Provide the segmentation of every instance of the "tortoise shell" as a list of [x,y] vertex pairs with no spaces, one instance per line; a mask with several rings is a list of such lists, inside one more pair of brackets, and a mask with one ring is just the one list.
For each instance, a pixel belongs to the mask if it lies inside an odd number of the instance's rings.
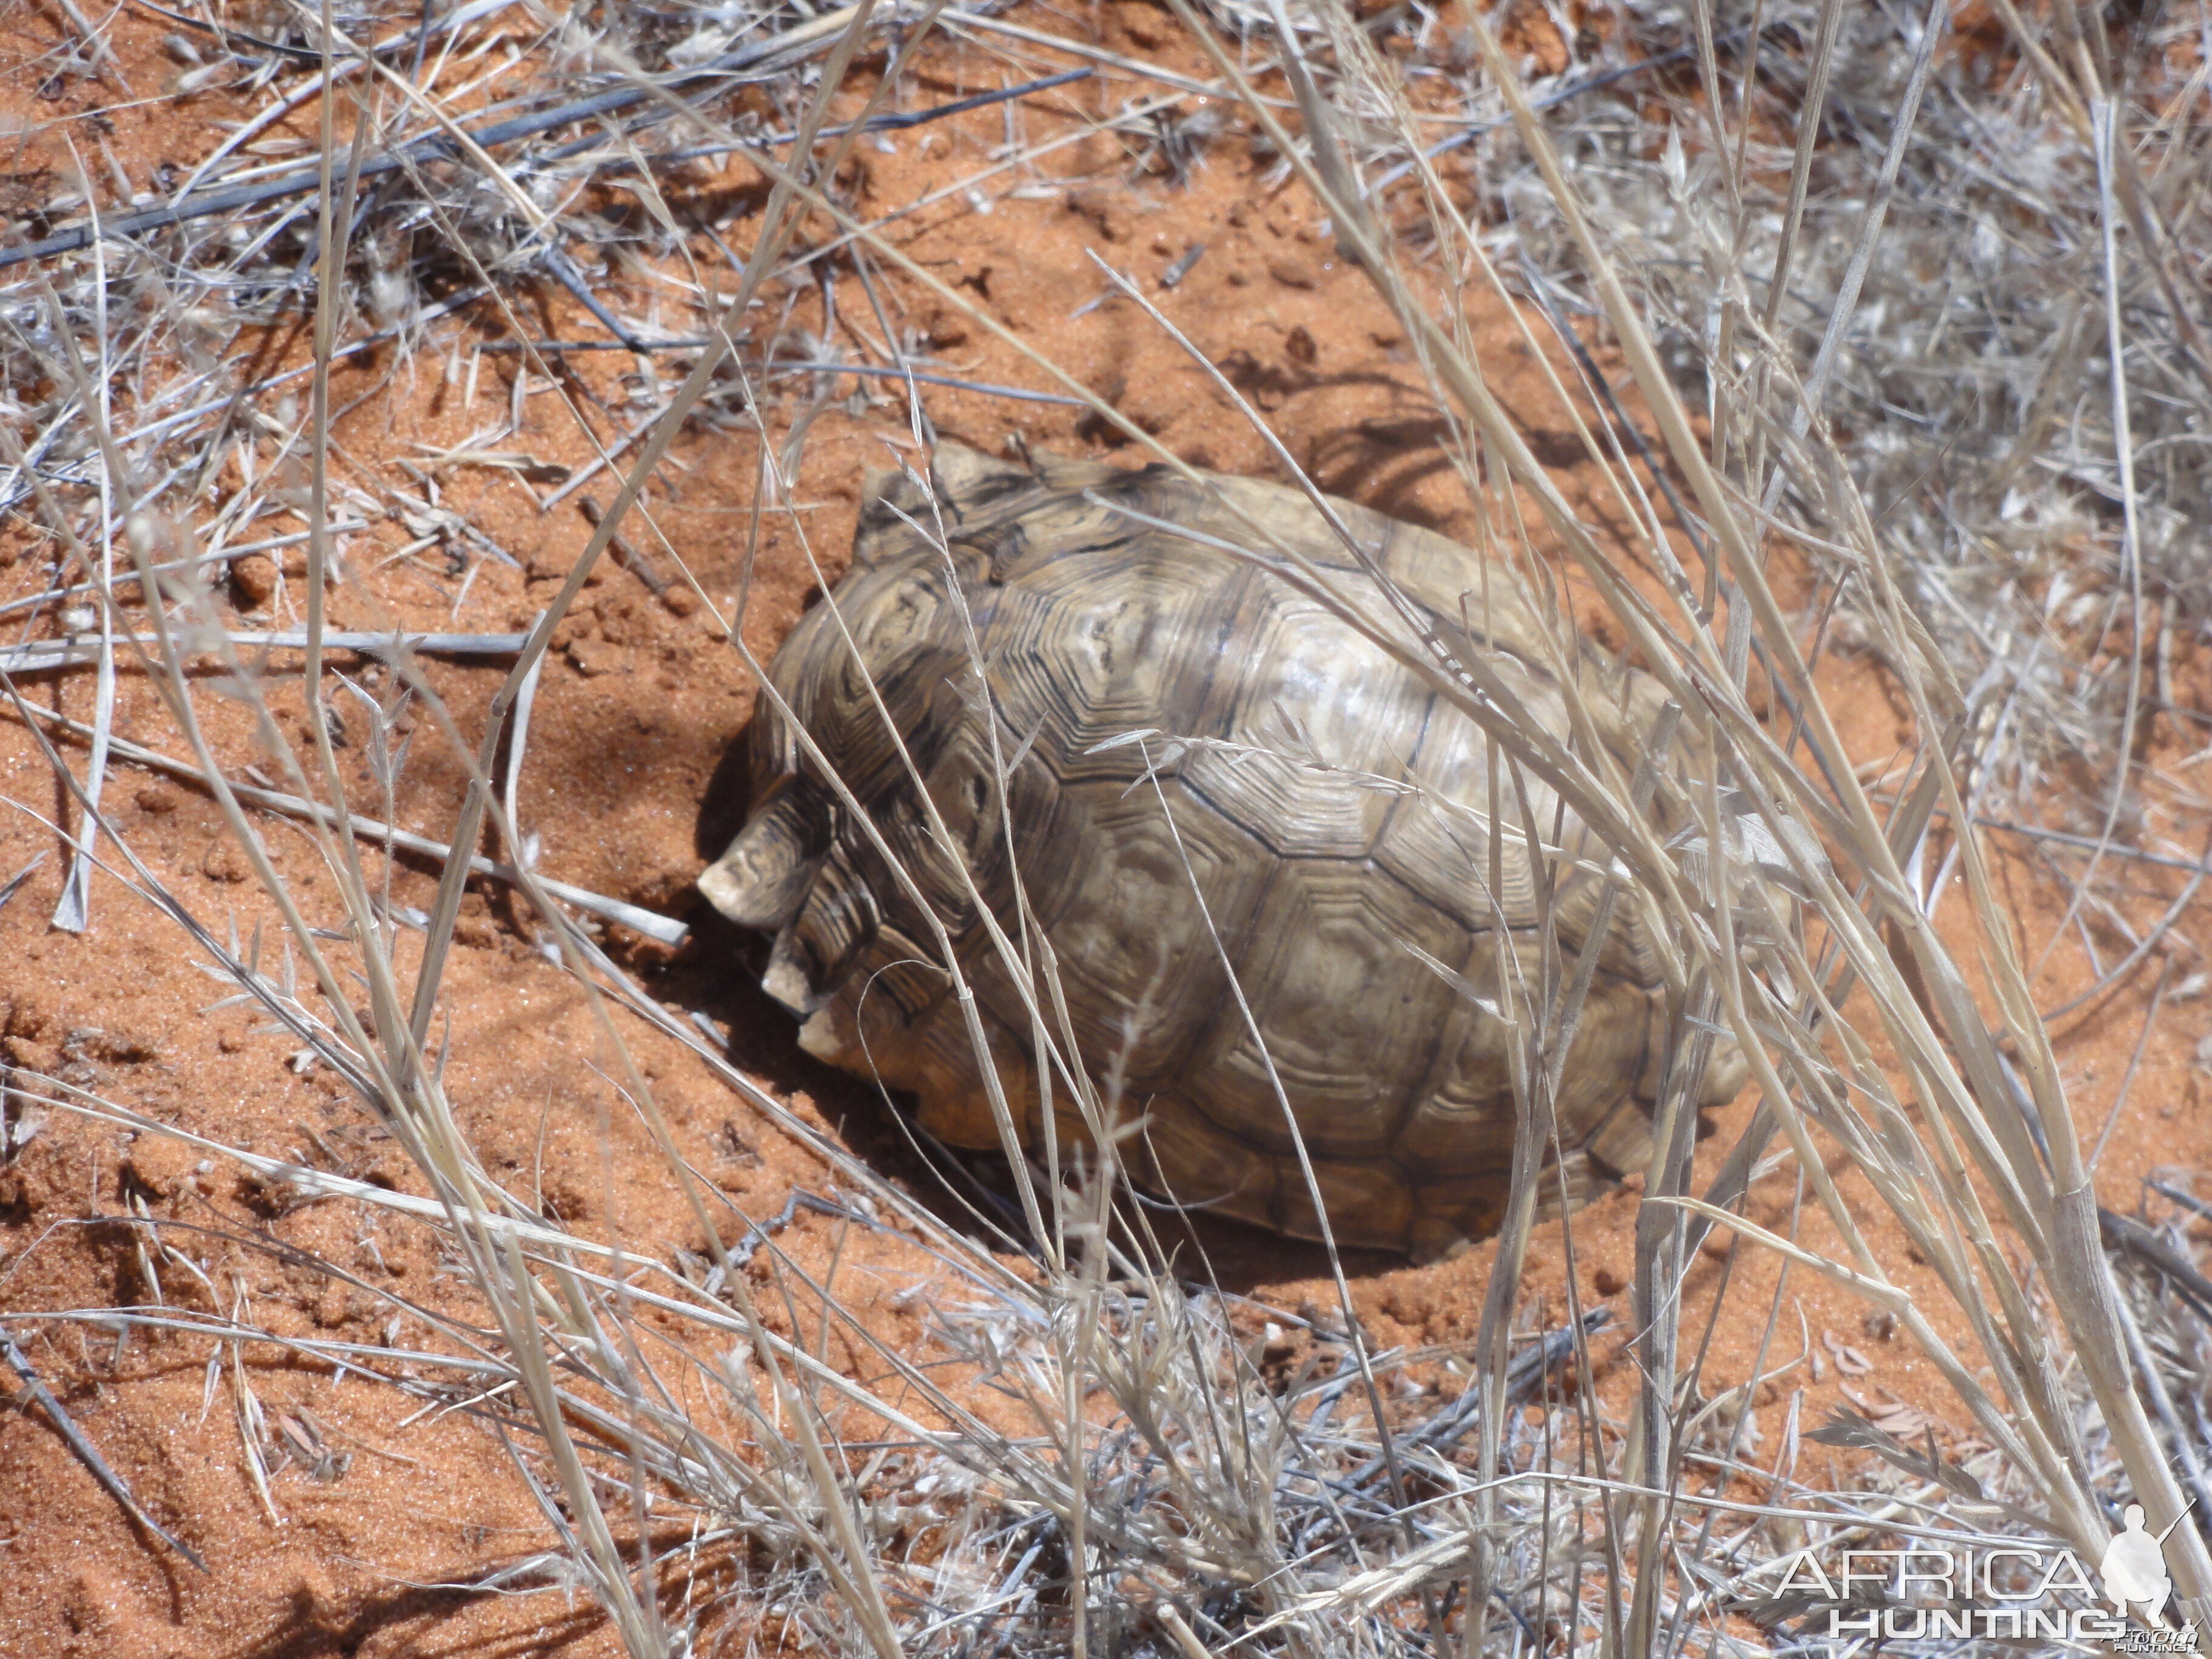
[[[1048,1115],[1062,1136],[1086,1139],[1075,1069],[1121,1125],[1123,1168],[1163,1198],[1311,1237],[1318,1228],[1288,1109],[1339,1242],[1437,1256],[1494,1227],[1505,1204],[1516,1120],[1509,1034],[1495,994],[1501,970],[1540,983],[1540,905],[1522,823],[1569,854],[1550,860],[1563,985],[1596,919],[1606,852],[1540,781],[1494,764],[1484,732],[1427,678],[1338,617],[1204,489],[1160,467],[1134,471],[1046,458],[1020,468],[941,444],[927,488],[904,474],[870,477],[848,574],[794,627],[775,657],[752,731],[753,816],[699,886],[732,921],[777,933],[763,988],[804,1020],[801,1045],[823,1060],[918,1096],[920,1126],[958,1147],[1008,1147],[975,1064],[979,1036],[993,1051],[1014,1139],[1035,1150]],[[1569,1201],[1650,1158],[1649,1121],[1670,1028],[1660,955],[1634,902],[1615,902],[1556,1101]],[[1534,607],[1509,573],[1439,536],[1339,501],[1333,507],[1439,638],[1483,656],[1533,718],[1565,739],[1570,719]],[[1260,482],[1212,477],[1218,496],[1353,593],[1376,591],[1304,495]],[[1656,683],[1580,643],[1574,661],[1598,734],[1630,775],[1664,699]],[[1708,1069],[1704,1100],[1732,1097],[1745,1068],[1728,1049]],[[1490,845],[1492,787],[1505,833]],[[1034,1054],[1056,1054],[1040,1089]],[[973,994],[963,1000],[941,941]]]

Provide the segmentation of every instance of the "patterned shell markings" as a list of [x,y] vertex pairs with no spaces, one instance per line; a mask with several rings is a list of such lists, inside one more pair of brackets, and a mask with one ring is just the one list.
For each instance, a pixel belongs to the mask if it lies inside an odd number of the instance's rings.
[[[1436,1256],[1493,1227],[1504,1203],[1515,1115],[1504,1027],[1405,948],[1412,944],[1482,988],[1495,984],[1500,915],[1524,973],[1537,971],[1535,887],[1517,830],[1499,848],[1503,890],[1489,893],[1487,738],[1410,670],[1255,562],[1143,525],[1106,502],[1239,545],[1239,524],[1176,477],[1041,458],[1034,472],[943,444],[933,459],[934,500],[907,478],[872,477],[849,574],[790,634],[770,677],[818,760],[764,696],[752,732],[753,817],[699,885],[725,915],[778,935],[763,986],[798,1015],[811,1053],[918,1096],[921,1126],[953,1146],[1002,1146],[927,904],[971,988],[1024,1146],[1042,1133],[1027,1010],[975,896],[1019,951],[1024,918],[1051,945],[1083,1067],[1118,1079],[1121,1115],[1146,1120],[1128,1159],[1136,1179],[1167,1197],[1310,1237],[1318,1224],[1282,1107],[1287,1099],[1340,1241]],[[1631,905],[1616,904],[1562,1089],[1559,1126],[1571,1194],[1643,1164],[1668,1025],[1657,952]],[[1533,714],[1564,737],[1568,720],[1526,599],[1504,574],[1443,538],[1340,502],[1342,516],[1446,637],[1458,633],[1463,592],[1487,595],[1486,659]],[[1630,773],[1662,694],[1586,649],[1577,671],[1603,737]],[[1349,573],[1352,561],[1304,497],[1270,484],[1216,477],[1215,487],[1316,565]],[[1554,899],[1565,947],[1585,950],[1600,883],[1562,863]],[[1530,777],[1528,808],[1570,850],[1600,851],[1552,793]],[[1719,1045],[1702,1091],[1707,1103],[1732,1097],[1746,1070],[1740,1054]],[[867,814],[872,837],[830,785],[825,761]],[[1082,1133],[1056,1079],[1054,1115],[1063,1136]],[[911,781],[918,772],[947,834],[938,838]],[[1003,811],[993,781],[1011,761]]]

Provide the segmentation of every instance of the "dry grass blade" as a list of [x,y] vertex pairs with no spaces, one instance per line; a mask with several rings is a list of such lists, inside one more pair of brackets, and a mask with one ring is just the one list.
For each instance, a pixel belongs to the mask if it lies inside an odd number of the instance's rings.
[[136,1522],[204,1574],[208,1565],[196,1551],[173,1536],[140,1503],[38,1375],[12,1334],[0,1325],[0,1354],[20,1381],[29,1398],[41,1409],[78,1460]]

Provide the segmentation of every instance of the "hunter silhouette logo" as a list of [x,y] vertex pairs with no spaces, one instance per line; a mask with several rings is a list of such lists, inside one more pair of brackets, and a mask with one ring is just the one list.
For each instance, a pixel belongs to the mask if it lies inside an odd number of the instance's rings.
[[2124,1529],[2110,1541],[2099,1567],[2106,1596],[2120,1616],[2126,1617],[2129,1603],[2140,1605],[2145,1622],[2164,1628],[2162,1611],[2172,1589],[2162,1553],[2163,1540],[2179,1522],[2180,1516],[2161,1534],[2153,1536],[2146,1529],[2144,1508],[2139,1504],[2129,1504],[2124,1511]]

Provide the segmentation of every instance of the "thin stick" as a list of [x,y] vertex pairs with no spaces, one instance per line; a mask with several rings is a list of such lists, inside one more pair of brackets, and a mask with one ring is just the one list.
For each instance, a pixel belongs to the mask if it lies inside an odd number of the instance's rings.
[[[969,380],[932,372],[899,367],[827,361],[778,360],[749,367],[749,371],[763,378],[790,374],[818,374],[917,382],[1002,398],[1079,408],[1088,407],[1084,400],[1059,394]],[[713,342],[703,337],[659,340],[555,341],[500,341],[485,343],[480,349],[486,353],[538,351],[551,354],[617,350],[635,353],[678,352],[707,349]]]
[[2175,964],[2170,957],[2162,969],[2112,1108],[2085,1165],[2088,1173],[2094,1176],[2124,1110],[2148,1042],[2166,999]]
[[204,1559],[161,1526],[135,1497],[40,1377],[6,1327],[0,1324],[0,1353],[23,1383],[27,1392],[44,1411],[73,1454],[112,1498],[135,1521],[203,1573],[210,1571]]
[[2077,915],[2112,837],[2127,792],[2142,682],[2142,591],[2136,490],[2130,416],[2112,187],[2112,159],[2118,121],[2113,104],[2099,97],[2091,100],[2090,111],[2100,198],[2105,309],[2113,440],[2123,514],[2122,560],[2129,584],[2130,673],[2112,784],[2098,844],[2063,916],[2028,974],[2031,981],[2039,975]]
[[12,877],[0,885],[0,909],[3,909],[46,860],[49,853],[41,851]]
[[[99,832],[98,803],[103,790],[110,747],[116,687],[115,617],[103,606],[98,638],[94,723],[84,788],[87,809],[51,923],[56,929],[82,934],[89,925],[89,884]],[[113,385],[108,306],[108,283],[104,248],[94,248],[94,307],[98,347],[94,416],[106,430],[111,426]],[[113,574],[114,498],[118,488],[130,493],[129,481],[113,477],[103,464],[100,480],[101,538],[98,582],[103,592],[111,588]],[[88,205],[97,202],[88,177],[86,189]],[[95,229],[100,219],[96,204],[90,209]]]
[[[544,658],[533,660],[518,691],[508,741],[507,764],[505,770],[503,801],[507,823],[519,832],[520,818],[518,798],[520,778],[527,747],[530,723]],[[531,836],[507,848],[519,867],[532,867],[536,862],[536,837]]]
[[[568,903],[671,946],[680,945],[689,936],[688,925],[651,911],[479,854],[471,857],[467,870],[515,886],[532,878],[549,893]],[[449,866],[454,853],[446,843],[349,812],[343,817],[343,826],[364,842],[389,844]],[[340,826],[340,816],[330,808],[293,794],[234,781],[230,790],[242,802],[334,828]],[[207,786],[209,775],[198,766],[118,737],[111,739],[116,754],[127,760],[158,769],[185,781]],[[89,726],[28,704],[41,719],[76,736],[89,737]]]
[[[155,574],[165,574],[200,568],[256,553],[271,551],[300,544],[307,540],[311,532],[301,531],[250,543],[220,547],[182,558],[155,563],[149,568]],[[52,589],[16,600],[0,604],[0,617],[100,592],[100,583],[88,581]],[[329,526],[332,533],[347,533],[369,528],[369,520],[356,519],[339,521]],[[127,588],[140,581],[137,571],[116,572],[110,580],[117,588]]]
[[[1922,37],[1870,202],[1812,367],[1790,420],[1793,434],[1802,438],[1820,412],[1826,388],[1857,307],[1866,274],[1873,259],[1936,55],[1936,48],[1948,32],[1951,10],[1947,0],[1932,0],[1922,21]],[[1765,489],[1761,507],[1771,513],[1778,501],[1788,474],[1778,466]],[[1781,289],[1778,279],[1768,299],[1772,307]]]
[[[478,152],[558,127],[589,122],[638,106],[665,92],[806,55],[831,45],[864,7],[855,3],[821,15],[778,37],[726,55],[714,63],[649,87],[629,86],[477,130],[428,134],[362,162],[361,178],[371,179],[459,155],[464,149]],[[311,169],[176,203],[68,230],[16,247],[0,247],[0,268],[79,250],[101,237],[125,238],[211,216],[241,214],[254,208],[309,193],[318,188],[318,176]],[[1088,71],[1073,71],[1023,88],[962,102],[951,113],[1067,83]],[[849,137],[856,129],[836,126],[816,133],[819,140]],[[915,115],[888,118],[891,129],[920,125]],[[796,142],[770,137],[763,143]]]
[[[356,653],[391,663],[407,653],[465,657],[512,656],[522,651],[529,637],[526,634],[389,633],[335,630],[324,632],[320,642],[324,649]],[[27,673],[97,660],[99,643],[88,640],[65,639],[33,641],[0,652],[0,672]],[[304,652],[309,642],[305,630],[267,632],[230,630],[221,636],[228,645]],[[143,647],[158,644],[158,635],[118,635],[115,642]]]

